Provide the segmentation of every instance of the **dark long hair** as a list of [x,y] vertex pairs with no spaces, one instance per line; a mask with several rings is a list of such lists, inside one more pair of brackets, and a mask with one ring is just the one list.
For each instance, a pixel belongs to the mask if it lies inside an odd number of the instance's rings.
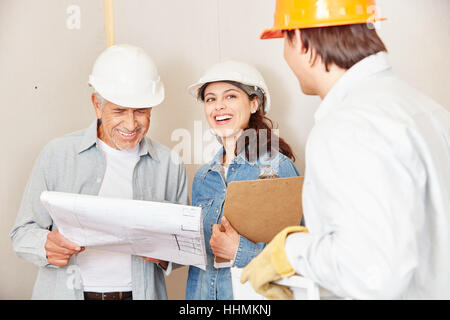
[[[244,131],[240,138],[245,140],[243,144],[238,141],[236,150],[235,151],[235,155],[236,155],[243,150],[238,150],[240,145],[244,146],[247,160],[251,159],[250,153],[253,149],[249,148],[250,142],[254,146],[256,146],[256,150],[254,150],[259,157],[263,156],[266,152],[271,157],[273,157],[277,151],[295,162],[295,156],[289,144],[283,139],[273,132],[274,126],[273,121],[265,115],[261,107],[255,113],[251,115],[248,126]],[[272,142],[276,139],[275,143]]]
[[[255,159],[265,155],[267,153],[271,158],[275,156],[276,152],[283,154],[294,162],[296,158],[290,146],[285,140],[273,133],[274,125],[273,121],[264,114],[263,107],[266,103],[264,94],[260,88],[243,84],[235,81],[219,81],[229,83],[239,88],[246,93],[250,100],[258,99],[258,110],[250,116],[248,127],[244,130],[243,134],[239,137],[235,150],[235,156],[243,151],[242,148],[244,148],[247,160]],[[211,83],[206,83],[198,90],[198,98],[204,102],[204,94],[206,87]],[[252,146],[256,146],[256,148],[249,148],[250,144]]]

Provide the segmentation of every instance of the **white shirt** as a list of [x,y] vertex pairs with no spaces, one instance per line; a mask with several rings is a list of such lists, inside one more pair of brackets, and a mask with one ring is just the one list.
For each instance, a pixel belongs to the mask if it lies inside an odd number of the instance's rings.
[[325,98],[315,115],[315,125],[307,141],[305,179],[303,189],[303,206],[306,225],[311,234],[297,233],[288,236],[285,247],[288,258],[297,273],[301,274],[340,296],[361,299],[450,299],[450,114],[444,108],[405,84],[393,76],[385,53],[379,53],[363,60],[347,71]]
[[[100,250],[87,247],[85,251],[77,256],[77,263],[80,268],[84,287],[84,291],[97,292],[107,292],[128,291],[132,291],[131,264],[131,254]],[[133,197],[132,179],[135,166],[139,159],[139,146],[131,150],[118,150],[111,147],[102,141],[98,139],[98,147],[104,152],[106,161],[106,169],[100,190],[99,196],[132,199]]]
[[228,169],[228,166],[222,166],[224,170],[224,180],[226,181]]

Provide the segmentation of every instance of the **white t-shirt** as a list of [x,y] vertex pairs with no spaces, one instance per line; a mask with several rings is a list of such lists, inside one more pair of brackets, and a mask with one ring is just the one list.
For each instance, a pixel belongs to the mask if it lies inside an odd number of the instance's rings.
[[[87,247],[85,251],[79,254],[77,258],[77,263],[80,268],[84,287],[84,291],[101,292],[132,291],[131,268],[131,255],[127,254],[108,251],[99,250]],[[139,159],[139,146],[131,150],[122,151],[112,148],[102,141],[97,139],[98,147],[104,152],[106,161],[106,169],[103,181],[99,192],[99,196],[132,199],[133,195],[133,189],[132,185],[134,168]]]
[[222,164],[222,166],[224,170],[224,179],[225,181],[227,177],[228,167],[229,166],[223,166]]

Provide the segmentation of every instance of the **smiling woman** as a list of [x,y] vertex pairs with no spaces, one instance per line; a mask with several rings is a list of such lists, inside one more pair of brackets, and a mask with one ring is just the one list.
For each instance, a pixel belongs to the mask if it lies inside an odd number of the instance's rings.
[[[295,162],[295,156],[290,146],[281,138],[273,134],[272,129],[274,128],[272,120],[265,116],[265,112],[263,107],[266,103],[266,97],[263,90],[255,86],[246,85],[236,81],[228,81],[206,83],[198,91],[198,99],[204,101],[205,113],[210,126],[226,147],[229,143],[234,152],[228,154],[232,158],[242,151],[245,152],[247,159],[250,159],[249,151],[253,151],[257,157],[267,153],[280,152]],[[247,134],[248,139],[240,139],[242,144],[237,143],[238,137],[245,132],[249,133],[254,130],[253,134]],[[272,145],[272,138],[276,138],[276,142]],[[253,143],[252,147],[248,147],[251,140]],[[253,135],[254,139],[250,139]]]
[[215,82],[210,84],[206,84],[202,90],[205,96],[200,98],[204,101],[205,112],[209,125],[213,128],[217,135],[223,140],[230,138],[241,133],[241,131],[247,128],[249,120],[251,114],[255,113],[258,106],[258,99],[255,97],[250,99],[244,91],[238,87],[228,82]]
[[[253,243],[238,233],[228,221],[222,218],[224,201],[228,183],[234,181],[255,180],[269,167],[278,177],[290,177],[300,175],[292,161],[295,157],[290,147],[284,140],[273,134],[272,121],[264,115],[270,108],[270,97],[268,89],[262,76],[254,67],[238,61],[229,61],[213,66],[197,83],[190,87],[191,94],[204,103],[204,110],[208,123],[223,147],[211,161],[200,168],[195,175],[192,190],[192,205],[202,207],[204,217],[203,224],[208,263],[206,271],[190,266],[186,294],[187,299],[233,299],[230,266],[245,267],[264,247],[266,243]],[[230,260],[229,264],[217,263],[215,257]],[[219,222],[223,225],[219,228]]]

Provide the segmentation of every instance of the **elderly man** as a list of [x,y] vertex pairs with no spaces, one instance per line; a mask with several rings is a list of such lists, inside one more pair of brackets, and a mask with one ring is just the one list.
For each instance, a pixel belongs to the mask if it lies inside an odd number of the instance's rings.
[[40,194],[46,190],[143,200],[164,201],[186,204],[188,199],[185,169],[179,160],[173,161],[170,150],[146,137],[149,128],[152,108],[164,100],[164,88],[152,59],[142,49],[126,45],[116,45],[105,50],[96,60],[89,82],[95,91],[91,96],[97,119],[89,128],[53,140],[43,149],[36,162],[26,187],[15,225],[10,234],[17,255],[39,266],[39,273],[34,287],[33,298],[42,299],[167,299],[163,270],[168,274],[171,268],[168,262],[126,254],[80,247],[59,234],[48,213],[40,201]]

